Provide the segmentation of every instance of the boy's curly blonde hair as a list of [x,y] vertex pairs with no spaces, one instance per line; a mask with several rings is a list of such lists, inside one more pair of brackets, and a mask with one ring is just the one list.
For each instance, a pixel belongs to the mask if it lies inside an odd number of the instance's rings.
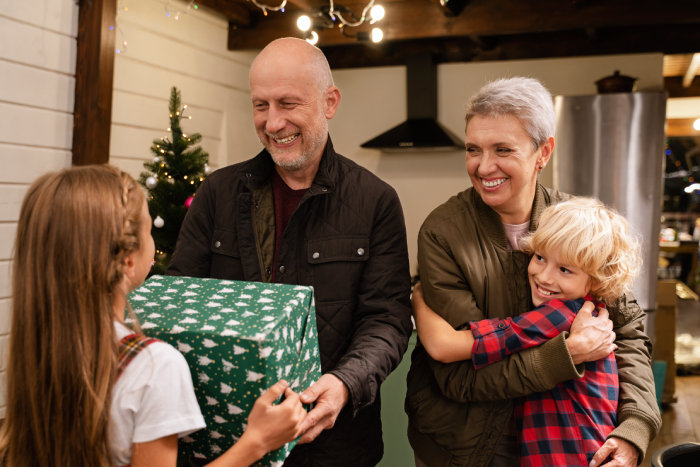
[[548,207],[539,218],[537,230],[520,240],[521,250],[529,254],[539,253],[546,256],[556,251],[559,261],[567,265],[581,269],[591,276],[591,294],[600,300],[610,304],[630,290],[641,269],[642,262],[639,238],[631,232],[627,220],[613,209],[607,207],[597,199],[581,197],[574,197],[567,201]]

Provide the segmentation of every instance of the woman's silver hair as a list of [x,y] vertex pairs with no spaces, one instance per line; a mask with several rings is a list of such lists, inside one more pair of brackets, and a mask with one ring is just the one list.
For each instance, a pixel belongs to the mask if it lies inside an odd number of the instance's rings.
[[556,117],[551,94],[539,80],[533,78],[519,77],[499,79],[485,85],[467,101],[465,118],[467,127],[474,116],[497,117],[512,115],[522,122],[531,138],[534,151],[550,137],[554,136],[556,125]]

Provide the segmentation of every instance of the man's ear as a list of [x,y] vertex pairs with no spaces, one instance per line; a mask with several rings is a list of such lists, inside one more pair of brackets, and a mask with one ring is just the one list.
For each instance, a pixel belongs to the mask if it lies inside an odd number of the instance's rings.
[[336,112],[338,108],[341,99],[341,95],[339,89],[335,86],[331,86],[333,87],[328,88],[324,94],[324,111],[325,115],[328,120],[332,119]]

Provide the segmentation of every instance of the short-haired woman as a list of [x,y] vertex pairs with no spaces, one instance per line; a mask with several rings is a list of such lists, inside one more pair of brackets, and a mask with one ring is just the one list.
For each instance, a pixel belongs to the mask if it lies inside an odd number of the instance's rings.
[[[466,116],[466,148],[467,170],[473,186],[448,200],[429,215],[419,233],[419,263],[425,302],[457,329],[465,328],[470,321],[516,316],[533,308],[527,276],[528,255],[518,250],[518,239],[536,228],[538,219],[545,207],[569,198],[565,194],[541,186],[536,179],[551,158],[556,120],[550,92],[536,79],[518,77],[495,81],[483,87],[468,101]],[[583,363],[603,358],[617,345],[616,357],[619,369],[620,394],[617,426],[599,452],[611,456],[616,466],[633,467],[640,463],[650,440],[658,433],[660,422],[650,362],[650,341],[643,331],[644,313],[631,295],[625,295],[606,311],[593,317],[594,305],[588,301],[573,323],[570,331],[539,346],[509,356],[476,372],[470,361],[445,364],[432,360],[421,345],[416,345],[408,378],[406,409],[409,416],[408,436],[415,453],[417,466],[515,467],[519,465],[517,441],[513,415],[513,398],[552,389],[557,383],[582,377]]]

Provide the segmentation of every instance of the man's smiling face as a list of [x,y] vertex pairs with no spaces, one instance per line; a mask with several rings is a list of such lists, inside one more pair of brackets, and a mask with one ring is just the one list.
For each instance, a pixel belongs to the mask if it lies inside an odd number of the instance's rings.
[[[289,171],[298,170],[307,166],[310,161],[320,158],[327,140],[328,124],[324,109],[324,95],[314,78],[313,67],[303,63],[303,57],[295,57],[288,54],[273,53],[256,63],[251,71],[250,81],[255,127],[257,135],[277,165]],[[293,58],[302,58],[301,63]]]

